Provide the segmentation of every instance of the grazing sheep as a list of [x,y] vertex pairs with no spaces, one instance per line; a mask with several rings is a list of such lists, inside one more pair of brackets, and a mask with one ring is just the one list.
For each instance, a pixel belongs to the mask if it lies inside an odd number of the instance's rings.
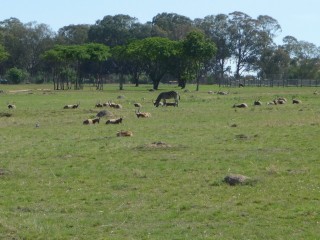
[[213,94],[214,92],[210,90],[209,92],[208,90],[208,94]]
[[140,112],[140,108],[139,107],[138,112],[136,111],[135,113],[138,118],[142,117],[143,118],[147,118],[151,117],[151,114],[147,112]]
[[100,118],[96,118],[94,119],[87,119],[83,121],[84,126],[85,125],[88,125],[95,124],[100,122]]
[[292,102],[294,104],[301,104],[302,102],[302,101],[297,99],[293,99]]
[[8,109],[15,109],[17,107],[13,104],[9,104],[7,105]]
[[130,131],[119,131],[117,134],[118,137],[124,137],[122,136],[127,137],[133,136],[133,133]]
[[142,108],[141,107],[143,106],[139,103],[134,103],[134,107]]
[[118,124],[122,123],[123,118],[122,120],[122,118],[117,118],[119,119],[110,119],[106,121],[106,124]]
[[234,103],[233,108],[246,108],[249,106],[245,103],[241,103],[239,104],[235,104]]

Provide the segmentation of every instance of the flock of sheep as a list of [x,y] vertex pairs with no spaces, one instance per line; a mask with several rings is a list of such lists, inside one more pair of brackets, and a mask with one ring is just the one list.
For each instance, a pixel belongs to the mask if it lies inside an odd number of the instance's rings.
[[[174,106],[174,107],[178,106],[178,98],[179,94],[178,93],[174,91],[169,91],[171,92],[164,92],[160,93],[157,99],[154,103],[155,106]],[[90,118],[86,119],[83,121],[83,125],[88,125],[99,124],[100,122],[101,117],[105,116],[108,112],[106,110],[102,110],[94,117],[96,118]],[[103,103],[99,102],[95,104],[95,108],[102,108],[107,107],[115,109],[122,109],[122,105],[118,103],[110,102],[112,101],[108,101]],[[147,112],[141,112],[141,110],[142,104],[137,102],[132,105],[136,108],[135,113],[138,119],[139,118],[149,118],[151,117],[151,113]],[[120,118],[115,118],[109,119],[104,123],[106,124],[121,124],[123,121],[123,117],[118,117]],[[76,103],[78,104],[69,104],[64,106],[63,109],[76,109],[79,107],[80,103]],[[121,131],[117,133],[117,136],[131,136],[133,135],[131,131]],[[166,102],[166,99],[171,99],[169,98],[174,98],[176,102]]]
[[[287,103],[288,102],[286,98],[283,97],[279,97],[269,102],[267,102],[267,105],[282,105]],[[235,104],[234,103],[233,108],[247,108],[248,106],[248,104],[246,103],[241,103],[237,104]],[[297,99],[292,99],[292,104],[301,104],[302,102],[301,100]],[[255,106],[261,106],[262,104],[263,103],[259,100],[255,100],[253,104]]]

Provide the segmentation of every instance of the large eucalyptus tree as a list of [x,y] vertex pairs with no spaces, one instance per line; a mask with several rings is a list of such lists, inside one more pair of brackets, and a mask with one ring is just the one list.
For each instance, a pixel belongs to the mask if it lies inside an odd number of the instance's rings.
[[194,29],[192,20],[189,18],[185,16],[174,13],[164,13],[166,12],[158,14],[152,19],[152,32],[153,36],[157,36],[164,37],[168,38],[172,40],[181,40],[186,37],[187,34]]

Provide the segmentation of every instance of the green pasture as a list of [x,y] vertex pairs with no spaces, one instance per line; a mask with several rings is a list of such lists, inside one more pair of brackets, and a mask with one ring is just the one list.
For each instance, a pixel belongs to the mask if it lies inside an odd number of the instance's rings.
[[[219,88],[215,86],[200,86],[200,92],[194,91],[195,86],[188,85],[189,93],[168,85],[160,85],[160,90],[152,92],[148,91],[152,86],[143,85],[137,88],[127,84],[121,92],[116,85],[106,85],[102,92],[89,87],[79,91],[53,91],[51,85],[0,85],[0,154],[0,239],[152,239],[320,239],[320,95],[314,94],[315,88]],[[96,103],[110,100],[122,104],[122,109],[105,108],[116,117],[124,117],[121,125],[106,125],[106,117],[102,118],[99,125],[82,125],[83,120],[93,117],[100,109],[95,108]],[[160,92],[167,90],[178,90],[181,96],[179,107],[154,107],[152,103]],[[241,174],[251,178],[247,184],[230,186],[222,181],[229,174]],[[142,119],[135,116],[134,102],[142,103],[141,111],[151,113],[151,118]],[[279,96],[289,99],[286,104],[273,106],[265,104]],[[133,131],[133,137],[117,137],[116,133],[121,130]],[[244,102],[250,106],[246,109],[232,109],[233,104]],[[81,102],[77,109],[63,109],[63,105]],[[211,91],[229,91],[228,95],[207,94]],[[7,107],[7,103],[14,103],[17,108],[10,111]],[[253,101],[261,99],[263,106],[253,106]],[[292,98],[300,99],[302,104],[291,104]]]

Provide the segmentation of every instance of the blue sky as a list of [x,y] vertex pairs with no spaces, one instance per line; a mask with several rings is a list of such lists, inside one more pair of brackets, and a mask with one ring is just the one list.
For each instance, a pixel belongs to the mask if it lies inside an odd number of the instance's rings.
[[234,11],[240,11],[247,14],[255,19],[258,15],[267,15],[277,20],[282,28],[282,32],[277,39],[277,42],[281,43],[281,39],[285,36],[289,35],[293,36],[299,40],[310,42],[320,46],[320,0],[213,0],[128,0],[55,0],[48,1],[42,0],[2,0],[0,6],[0,21],[13,17],[18,18],[21,22],[25,23],[34,21],[38,23],[43,23],[47,24],[55,31],[64,26],[72,24],[94,24],[96,20],[102,19],[105,15],[127,14],[138,19],[142,23],[149,21],[159,13],[165,12],[170,13],[176,13],[193,19],[198,18],[203,18],[208,15],[224,14],[228,14]]

